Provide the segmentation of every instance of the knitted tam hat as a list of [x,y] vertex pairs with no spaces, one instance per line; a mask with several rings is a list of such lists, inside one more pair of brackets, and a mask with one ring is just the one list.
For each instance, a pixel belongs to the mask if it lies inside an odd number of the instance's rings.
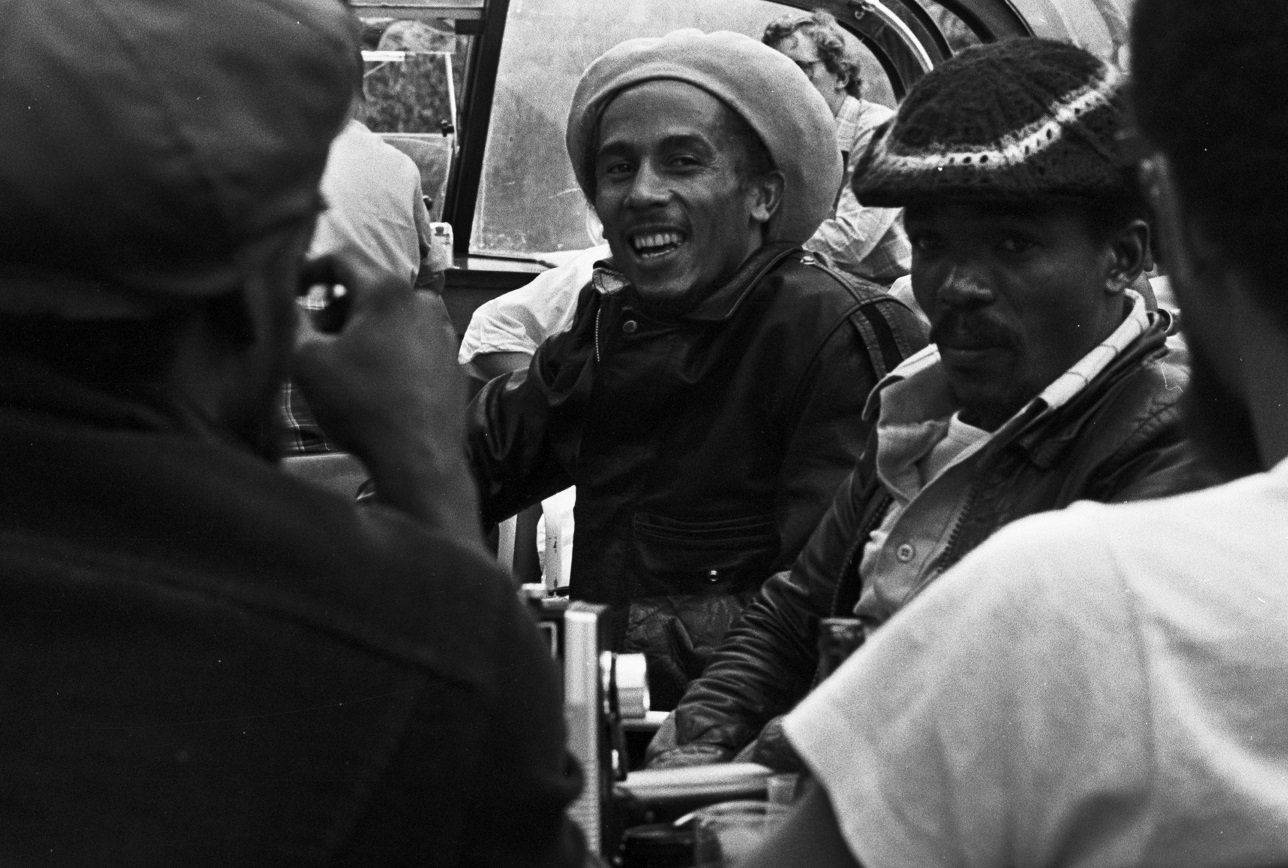
[[766,242],[804,243],[830,213],[843,176],[833,117],[821,95],[785,55],[743,34],[724,31],[705,33],[695,29],[682,29],[661,37],[626,40],[604,53],[587,68],[576,89],[568,118],[566,145],[579,186],[589,199],[594,195],[593,153],[600,118],[608,104],[622,91],[647,81],[674,80],[691,84],[715,96],[745,120],[758,135],[784,178],[783,198],[767,226]]
[[893,207],[946,198],[1015,201],[1056,198],[1116,200],[1132,198],[1135,188],[1127,163],[1120,157],[1117,137],[1126,116],[1121,75],[1093,55],[1069,44],[1044,39],[1020,38],[969,48],[926,74],[911,88],[893,119],[878,132],[854,173],[854,190],[862,204]]

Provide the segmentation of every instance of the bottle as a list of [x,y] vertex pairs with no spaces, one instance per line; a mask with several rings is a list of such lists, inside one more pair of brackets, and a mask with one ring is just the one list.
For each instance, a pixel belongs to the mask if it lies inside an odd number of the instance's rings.
[[817,643],[819,654],[818,676],[820,681],[831,674],[856,650],[864,643],[865,635],[861,623],[858,618],[830,617],[820,620]]

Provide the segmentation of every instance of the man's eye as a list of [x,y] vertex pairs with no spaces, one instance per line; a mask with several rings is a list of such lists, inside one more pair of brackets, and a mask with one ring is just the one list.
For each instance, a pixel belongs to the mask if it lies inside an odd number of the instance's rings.
[[700,161],[696,156],[689,154],[679,154],[671,156],[667,162],[673,167],[682,169],[689,168],[699,165]]
[[1009,236],[1002,239],[999,243],[999,248],[1005,252],[1013,254],[1017,254],[1026,252],[1036,245],[1028,239],[1016,236]]
[[616,178],[622,177],[630,174],[633,170],[633,165],[626,161],[614,161],[614,162],[603,164],[600,169],[600,173],[605,177]]
[[943,245],[942,240],[937,236],[927,233],[914,233],[909,235],[909,239],[912,246],[915,250],[921,253],[932,253],[942,249]]

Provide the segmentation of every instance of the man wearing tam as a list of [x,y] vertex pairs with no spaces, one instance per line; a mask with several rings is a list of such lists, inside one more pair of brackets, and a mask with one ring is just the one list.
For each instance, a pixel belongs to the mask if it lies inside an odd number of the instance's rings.
[[[582,865],[585,846],[565,815],[581,784],[567,751],[555,668],[513,586],[483,546],[461,440],[464,383],[452,380],[452,339],[444,311],[400,278],[351,259],[306,260],[328,147],[346,117],[360,54],[344,4],[311,0],[113,0],[109,2],[2,0],[0,71],[0,498],[0,689],[7,706],[0,719],[0,865]],[[328,431],[369,465],[385,503],[365,508],[287,475],[274,462],[280,437],[274,410],[289,367]],[[326,331],[298,315],[297,294],[313,282],[346,286],[349,316]]]
[[931,325],[931,344],[882,381],[869,400],[866,417],[875,421],[873,439],[793,568],[770,579],[649,747],[653,766],[717,762],[741,756],[781,767],[796,767],[778,721],[816,684],[819,620],[828,617],[856,617],[867,637],[940,574],[1005,524],[1027,514],[1058,509],[1080,499],[1114,502],[1176,493],[1209,481],[1179,426],[1178,401],[1188,376],[1185,360],[1164,345],[1172,322],[1129,289],[1146,259],[1150,231],[1129,170],[1116,151],[1124,114],[1120,80],[1112,69],[1080,48],[1047,40],[1019,39],[968,49],[920,79],[865,155],[855,176],[860,201],[905,209],[905,224],[913,243],[912,288]]
[[785,56],[739,33],[686,31],[619,44],[590,65],[576,88],[567,128],[567,147],[579,184],[598,214],[612,254],[581,293],[573,325],[541,346],[528,369],[492,380],[475,399],[470,423],[472,454],[486,519],[496,521],[573,484],[578,488],[571,595],[611,605],[614,648],[646,652],[655,707],[670,707],[762,580],[790,563],[856,458],[867,431],[860,409],[872,384],[925,342],[915,316],[877,289],[851,284],[798,249],[829,213],[843,173],[829,110],[821,97]]

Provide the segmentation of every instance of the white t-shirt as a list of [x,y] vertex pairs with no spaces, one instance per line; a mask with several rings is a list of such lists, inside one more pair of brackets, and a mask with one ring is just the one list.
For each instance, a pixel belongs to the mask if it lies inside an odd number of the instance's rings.
[[420,173],[414,161],[354,119],[333,140],[319,188],[328,207],[320,214],[310,246],[310,256],[330,254],[392,274],[410,286],[415,283],[430,242],[429,216],[422,197]]
[[574,253],[524,286],[486,301],[474,311],[458,352],[458,363],[472,371],[473,359],[480,354],[504,352],[534,353],[539,345],[549,337],[567,330],[572,324],[580,291],[590,282],[596,262],[611,255],[608,246],[603,244]]
[[788,717],[785,731],[825,786],[850,849],[865,866],[1139,866],[1288,864],[1288,461],[1269,472],[1185,496],[1116,507],[1085,503],[1019,521],[1003,529],[908,605]]

